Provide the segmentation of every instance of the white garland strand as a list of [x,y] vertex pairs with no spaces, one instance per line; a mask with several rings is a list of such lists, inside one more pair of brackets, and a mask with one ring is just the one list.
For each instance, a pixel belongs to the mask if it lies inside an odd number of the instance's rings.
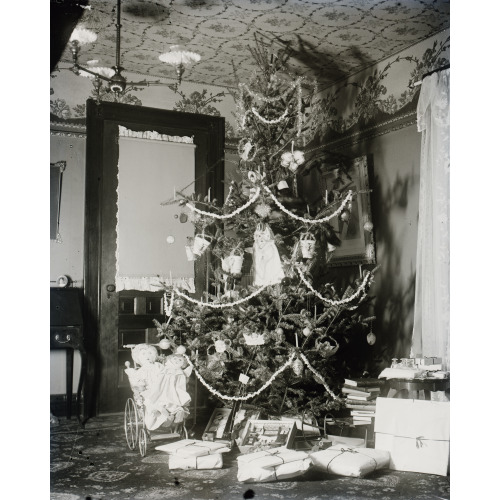
[[247,84],[243,83],[239,83],[241,95],[242,95],[242,88],[252,97],[257,100],[263,101],[267,103],[272,103],[277,102],[284,98],[287,93],[294,89],[297,84],[299,80],[295,80],[297,81],[291,83],[288,89],[287,89],[281,94],[276,97],[272,98],[270,97],[266,97],[253,91],[249,88]]
[[297,353],[293,352],[289,358],[270,378],[261,388],[256,391],[245,396],[230,396],[222,394],[210,385],[202,376],[191,361],[188,356],[184,355],[189,364],[193,369],[196,375],[202,384],[214,395],[220,398],[225,400],[236,401],[245,401],[253,398],[257,396],[266,389],[270,386],[277,376],[281,374],[287,367],[291,365]]
[[216,303],[202,302],[192,298],[186,295],[179,290],[175,289],[176,293],[187,300],[198,305],[203,307],[207,307],[217,309],[219,309],[236,306],[241,304],[260,294],[268,285],[263,285],[263,286],[248,296],[241,299],[237,301],[230,303]]
[[229,214],[219,215],[214,213],[208,212],[201,210],[194,206],[188,203],[186,205],[189,209],[203,215],[219,219],[229,219],[235,216],[247,208],[256,201],[260,194],[260,189],[258,186],[254,195],[250,198],[248,202],[241,206],[233,212]]
[[270,120],[268,120],[260,115],[255,107],[252,107],[251,109],[253,113],[258,119],[264,123],[269,124],[276,124],[280,122],[285,119],[285,118],[288,114],[288,109],[285,109],[285,112],[281,116],[276,119]]
[[346,304],[355,300],[358,296],[362,294],[366,294],[364,289],[369,279],[373,279],[373,275],[370,272],[366,275],[361,285],[360,285],[355,293],[346,298],[341,300],[333,301],[323,296],[313,288],[313,287],[305,278],[299,266],[295,266],[302,281],[315,295],[323,301],[332,305],[335,306]]
[[307,219],[296,215],[284,207],[274,195],[268,187],[264,185],[264,188],[268,193],[281,210],[286,213],[291,217],[301,221],[305,223],[312,224],[316,224],[323,223],[327,221],[340,214],[348,203],[352,201],[352,191],[350,190],[340,206],[336,211],[329,215],[320,219]]
[[309,361],[303,353],[300,353],[300,356],[304,361],[306,365],[316,377],[320,380],[322,384],[333,399],[335,400],[339,399],[339,397],[335,395],[331,389],[329,387],[324,379],[312,366]]

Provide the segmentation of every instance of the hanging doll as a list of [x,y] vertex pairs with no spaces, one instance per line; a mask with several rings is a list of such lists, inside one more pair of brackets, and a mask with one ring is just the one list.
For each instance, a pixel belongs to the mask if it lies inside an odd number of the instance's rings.
[[191,399],[186,389],[186,382],[191,373],[192,369],[188,364],[186,359],[180,354],[174,354],[167,357],[164,365],[157,361],[157,351],[154,346],[146,344],[139,344],[132,349],[132,359],[140,366],[137,370],[127,369],[127,373],[131,381],[132,388],[140,393],[144,402],[144,420],[146,427],[150,430],[155,430],[163,424],[168,427],[175,423],[183,422],[188,413],[187,406]]
[[264,223],[259,223],[254,233],[253,257],[254,285],[256,286],[271,285],[279,283],[284,278],[284,274],[279,254],[274,240],[274,236],[268,224]]

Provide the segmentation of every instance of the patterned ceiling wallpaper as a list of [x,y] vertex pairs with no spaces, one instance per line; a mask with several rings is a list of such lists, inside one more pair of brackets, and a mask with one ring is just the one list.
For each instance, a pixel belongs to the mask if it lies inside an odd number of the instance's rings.
[[[450,48],[450,31],[446,30],[407,49],[392,57],[380,62],[337,85],[322,92],[321,97],[323,101],[322,113],[316,117],[317,127],[320,139],[336,134],[345,133],[357,125],[363,126],[370,123],[383,121],[402,112],[411,112],[415,109],[419,88],[410,85],[420,79],[427,72],[449,64]],[[210,85],[203,85],[184,81],[177,92],[167,86],[157,87],[147,87],[125,94],[121,101],[137,105],[222,116],[226,118],[226,139],[236,139],[234,114],[235,104],[231,89]],[[98,88],[92,80],[77,76],[68,71],[56,71],[51,76],[51,121],[85,124],[85,103],[88,98],[95,98],[99,95],[104,100],[114,100],[114,94]]]
[[[171,0],[122,0],[121,62],[125,70],[148,77],[176,78],[174,69],[158,60],[158,56],[174,44],[182,44],[202,55],[202,60],[185,71],[185,80],[205,84],[236,87],[239,81],[248,81],[256,67],[248,49],[254,45],[256,34],[276,49],[287,47],[291,52],[290,70],[297,74],[316,78],[321,86],[327,86],[393,55],[449,27],[450,23],[450,0]],[[111,67],[115,62],[116,0],[89,0],[90,9],[85,8],[79,25],[98,33],[97,42],[82,47],[80,63]],[[70,51],[67,47],[59,64],[60,68],[69,67],[72,60]]]

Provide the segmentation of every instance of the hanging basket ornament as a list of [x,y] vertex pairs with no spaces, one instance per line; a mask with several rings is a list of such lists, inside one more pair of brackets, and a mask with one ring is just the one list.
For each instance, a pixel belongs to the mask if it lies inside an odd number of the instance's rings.
[[202,255],[205,251],[210,245],[212,240],[211,236],[203,234],[197,234],[194,239],[192,250],[193,254],[197,255],[198,256]]
[[312,258],[314,256],[315,246],[315,236],[310,233],[303,233],[300,237],[300,247],[303,258],[308,259]]
[[[316,340],[315,346],[318,351],[323,358],[326,358],[336,354],[340,347],[338,343],[335,339],[327,338],[329,337],[324,337]],[[334,343],[332,346],[332,342]]]

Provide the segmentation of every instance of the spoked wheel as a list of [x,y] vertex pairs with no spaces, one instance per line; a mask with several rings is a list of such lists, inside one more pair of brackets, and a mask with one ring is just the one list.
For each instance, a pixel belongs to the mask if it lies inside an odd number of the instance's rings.
[[140,455],[143,457],[146,456],[147,448],[147,440],[148,438],[146,430],[145,431],[144,427],[139,430],[138,441]]
[[132,398],[128,398],[126,404],[125,408],[124,421],[124,429],[127,442],[128,446],[131,450],[134,450],[137,444],[139,428],[137,409],[136,405]]

